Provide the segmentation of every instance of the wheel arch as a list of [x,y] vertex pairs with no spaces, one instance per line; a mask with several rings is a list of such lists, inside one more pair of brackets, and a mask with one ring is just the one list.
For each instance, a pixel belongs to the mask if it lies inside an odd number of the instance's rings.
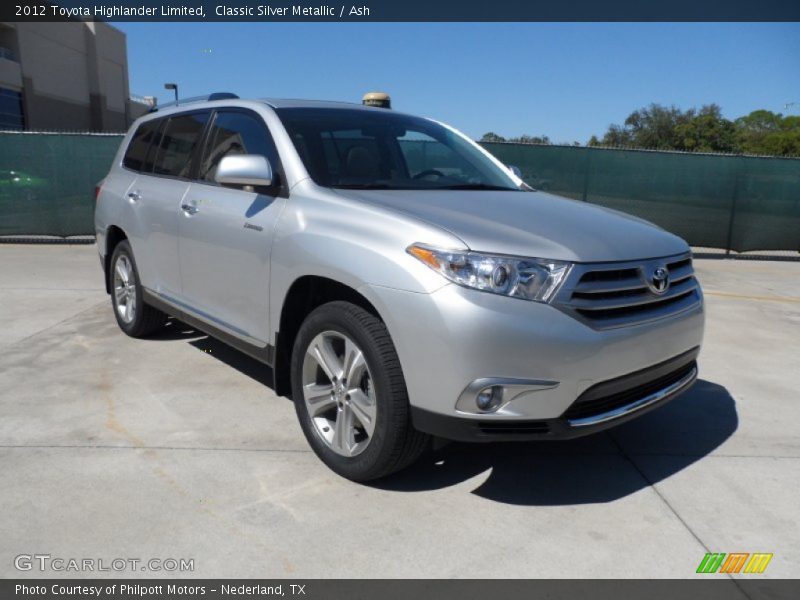
[[106,293],[111,294],[111,281],[110,272],[112,255],[117,245],[122,241],[129,239],[124,231],[116,225],[112,225],[107,228],[105,239],[105,251],[103,263]]
[[307,275],[297,278],[289,287],[282,304],[273,365],[274,372],[275,394],[291,397],[291,377],[290,373],[291,353],[299,329],[306,316],[319,306],[334,301],[347,301],[360,307],[382,320],[381,316],[373,304],[361,293],[348,285],[326,277],[314,275]]

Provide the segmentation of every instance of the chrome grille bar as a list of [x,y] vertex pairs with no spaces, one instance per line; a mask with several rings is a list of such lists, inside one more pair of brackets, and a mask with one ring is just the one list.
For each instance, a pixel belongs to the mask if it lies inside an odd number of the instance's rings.
[[660,401],[679,392],[694,382],[697,377],[697,368],[693,367],[689,373],[684,376],[678,381],[628,404],[599,414],[577,419],[569,419],[568,422],[572,427],[582,427],[594,425],[619,418],[644,408],[650,405]]
[[[690,254],[643,261],[599,264],[578,264],[573,267],[568,280],[560,291],[554,303],[555,306],[596,329],[606,329],[632,325],[670,316],[697,306],[701,300],[699,286],[695,278]],[[665,267],[669,274],[669,285],[662,293],[657,292],[652,277],[657,267]]]

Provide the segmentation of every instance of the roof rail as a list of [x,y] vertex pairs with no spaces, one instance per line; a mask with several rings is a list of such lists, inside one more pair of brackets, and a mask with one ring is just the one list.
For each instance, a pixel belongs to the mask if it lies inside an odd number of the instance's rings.
[[162,108],[180,106],[193,103],[217,100],[230,99],[239,99],[239,96],[233,93],[227,92],[215,92],[208,95],[191,97],[159,105],[155,103],[149,112],[155,112]]

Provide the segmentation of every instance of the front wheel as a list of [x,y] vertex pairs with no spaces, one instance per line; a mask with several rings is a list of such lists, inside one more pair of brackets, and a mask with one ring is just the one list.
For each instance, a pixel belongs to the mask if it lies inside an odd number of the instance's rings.
[[293,399],[303,432],[315,453],[335,472],[353,481],[365,481],[379,478],[400,470],[415,461],[425,449],[429,437],[413,429],[404,377],[394,346],[385,326],[377,317],[352,303],[337,301],[320,306],[307,317],[300,328],[293,349],[291,367]]

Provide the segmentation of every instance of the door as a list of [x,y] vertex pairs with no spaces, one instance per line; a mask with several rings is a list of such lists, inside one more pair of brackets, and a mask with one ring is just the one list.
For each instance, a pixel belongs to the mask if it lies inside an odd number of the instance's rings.
[[[262,118],[252,111],[241,109],[225,109],[217,112],[210,127],[195,181],[184,198],[179,221],[179,257],[184,308],[199,318],[247,341],[264,346],[268,340],[268,300],[271,246],[277,217],[284,204],[286,194],[282,187],[282,171],[274,143]],[[265,156],[271,163],[276,178],[269,188],[255,190],[247,187],[220,186],[213,178],[222,157],[233,154],[256,154]]]
[[126,200],[135,226],[128,228],[131,233],[131,241],[142,283],[145,287],[162,295],[173,298],[180,294],[181,286],[178,255],[178,231],[180,206],[189,188],[190,181],[189,176],[195,150],[199,146],[204,126],[210,115],[210,111],[182,115],[154,122],[158,127],[144,159],[139,166],[139,174],[127,193]]

